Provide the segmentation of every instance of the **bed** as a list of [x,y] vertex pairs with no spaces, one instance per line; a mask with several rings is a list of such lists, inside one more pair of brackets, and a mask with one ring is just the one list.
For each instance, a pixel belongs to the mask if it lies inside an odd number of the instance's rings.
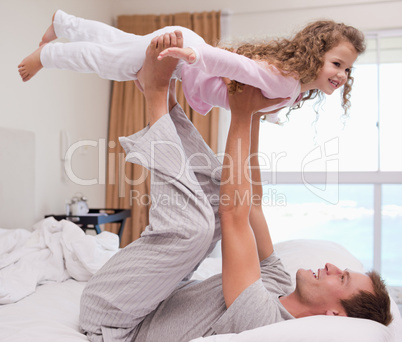
[[[80,296],[89,277],[118,250],[118,238],[114,234],[105,232],[96,236],[85,235],[80,229],[70,222],[65,221],[58,222],[49,218],[36,224],[32,233],[19,230],[0,230],[0,299],[4,304],[0,305],[0,342],[43,342],[47,341],[72,342],[87,341],[86,337],[79,331],[78,321]],[[391,299],[394,320],[388,328],[372,321],[351,318],[316,316],[282,322],[237,334],[231,334],[196,338],[190,342],[209,342],[310,341],[353,341],[378,342],[385,341],[398,342],[402,341],[402,320],[396,303]],[[316,269],[323,266],[325,262],[331,262],[342,268],[349,268],[363,272],[363,265],[342,246],[332,242],[317,240],[292,240],[276,244],[275,249],[294,278],[296,270],[301,267]],[[193,277],[197,279],[203,279],[221,271],[221,263],[219,258],[207,258],[201,265]],[[32,272],[32,259],[41,272]],[[16,293],[7,297],[7,291]],[[29,254],[25,248],[30,248]],[[53,257],[60,258],[53,261]]]

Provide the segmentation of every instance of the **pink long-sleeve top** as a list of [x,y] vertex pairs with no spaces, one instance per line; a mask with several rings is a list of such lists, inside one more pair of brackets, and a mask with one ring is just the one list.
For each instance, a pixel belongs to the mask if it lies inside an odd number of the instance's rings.
[[[181,71],[182,85],[184,94],[190,106],[199,113],[205,115],[214,107],[221,107],[229,110],[229,105],[227,88],[221,77],[225,77],[261,89],[263,95],[268,98],[291,98],[273,106],[260,111],[266,112],[284,107],[291,106],[299,101],[302,95],[300,92],[300,82],[292,77],[285,77],[273,66],[265,62],[253,60],[241,55],[219,48],[213,47],[207,44],[203,44],[195,47],[190,47],[196,52],[196,61],[192,64],[184,63]],[[274,123],[277,118],[267,119]]]

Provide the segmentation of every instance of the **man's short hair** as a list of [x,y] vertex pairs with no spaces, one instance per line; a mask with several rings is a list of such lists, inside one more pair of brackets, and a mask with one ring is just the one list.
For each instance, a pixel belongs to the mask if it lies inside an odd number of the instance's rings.
[[345,300],[340,301],[345,310],[348,317],[363,318],[373,320],[385,325],[389,325],[393,318],[390,309],[390,298],[384,282],[376,271],[366,272],[371,280],[373,288],[373,293],[361,290],[350,298]]

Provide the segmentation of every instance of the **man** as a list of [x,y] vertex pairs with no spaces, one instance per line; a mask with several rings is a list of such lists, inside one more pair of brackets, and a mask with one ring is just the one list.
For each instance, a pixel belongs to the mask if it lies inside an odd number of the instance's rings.
[[[230,97],[231,121],[223,168],[174,99],[174,84],[169,91],[169,80],[177,61],[171,59],[157,60],[158,53],[170,46],[182,46],[182,38],[173,34],[166,34],[151,41],[141,76],[150,124],[144,130],[120,140],[127,153],[127,160],[143,165],[151,171],[151,195],[153,206],[150,212],[150,223],[140,238],[116,254],[89,282],[83,293],[81,303],[80,324],[90,341],[187,341],[196,337],[227,333],[234,333],[284,320],[318,314],[344,315],[349,314],[340,301],[349,298],[362,289],[367,296],[374,296],[375,290],[369,277],[346,270],[342,271],[328,264],[315,275],[311,271],[299,270],[296,289],[293,293],[290,277],[274,252],[268,228],[261,209],[262,190],[257,156],[259,123],[258,110],[282,101],[265,99],[259,90],[246,86],[243,92]],[[202,282],[187,281],[192,272],[211,251],[222,234],[222,273]],[[383,322],[388,324],[389,300],[388,301]]]

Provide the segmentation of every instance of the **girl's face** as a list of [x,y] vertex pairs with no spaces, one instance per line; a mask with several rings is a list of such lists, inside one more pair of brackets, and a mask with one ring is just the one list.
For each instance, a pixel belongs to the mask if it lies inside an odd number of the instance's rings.
[[358,54],[352,44],[346,41],[343,41],[327,52],[324,56],[324,62],[323,66],[319,72],[316,80],[309,84],[309,89],[318,89],[328,95],[330,95],[337,89],[343,86],[347,80],[353,65],[358,56]]

